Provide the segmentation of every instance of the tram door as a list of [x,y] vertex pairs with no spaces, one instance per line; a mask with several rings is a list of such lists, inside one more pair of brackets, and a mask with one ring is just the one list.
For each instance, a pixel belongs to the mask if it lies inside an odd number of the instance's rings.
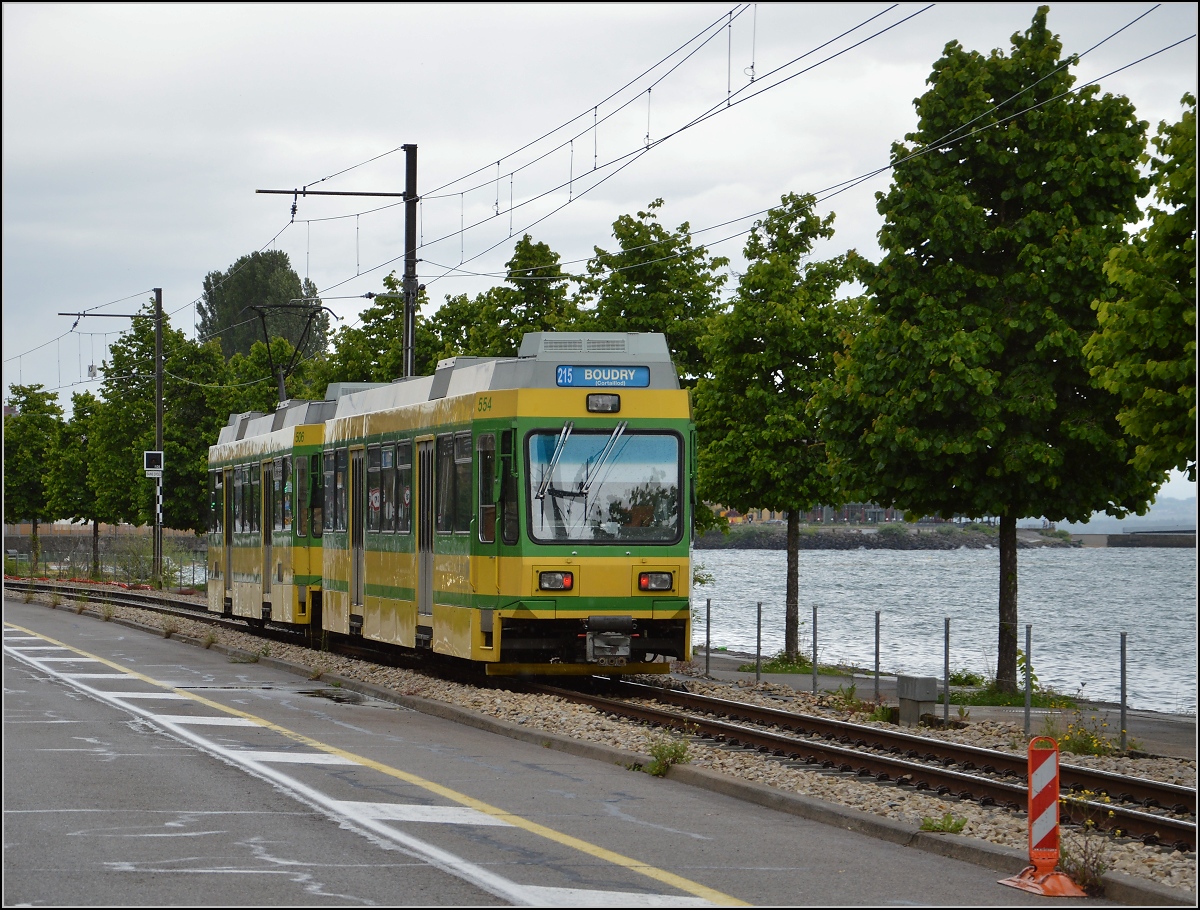
[[272,567],[272,536],[274,506],[273,462],[267,461],[262,464],[262,519],[261,523],[262,545],[262,584],[263,602],[267,601],[271,595]]
[[351,605],[360,606],[364,604],[365,575],[364,520],[365,477],[364,470],[364,450],[356,449],[351,452],[351,477],[350,481],[351,499],[350,533],[351,545]]
[[417,507],[417,609],[419,625],[430,625],[421,621],[421,617],[431,617],[433,596],[434,480],[433,468],[434,460],[434,441],[430,439],[417,442],[417,486],[418,490]]
[[233,564],[234,496],[233,468],[226,468],[224,472],[224,519],[223,523],[224,549],[224,590],[227,597],[232,597]]

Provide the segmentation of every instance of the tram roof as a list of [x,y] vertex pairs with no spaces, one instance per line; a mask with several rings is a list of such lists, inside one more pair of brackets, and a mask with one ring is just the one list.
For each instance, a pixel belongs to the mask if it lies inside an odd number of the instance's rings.
[[517,357],[490,357],[456,356],[439,361],[434,375],[399,379],[392,383],[345,394],[337,399],[335,418],[414,405],[424,402],[494,390],[555,388],[559,386],[558,367],[646,367],[648,376],[642,388],[661,389],[680,389],[678,377],[663,333],[556,332],[525,334]]
[[677,390],[680,386],[664,333],[551,332],[525,334],[516,358],[460,356],[440,360],[433,376],[406,377],[387,383],[329,383],[324,401],[288,400],[270,414],[255,411],[233,414],[219,436],[218,445],[263,435],[298,425],[320,423],[333,418],[404,407],[434,400],[492,390],[558,387],[558,367],[646,367],[649,375],[643,388]]

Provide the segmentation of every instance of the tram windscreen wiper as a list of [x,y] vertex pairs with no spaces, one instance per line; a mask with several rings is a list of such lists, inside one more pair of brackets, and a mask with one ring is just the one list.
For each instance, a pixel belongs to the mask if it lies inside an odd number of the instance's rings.
[[568,421],[561,430],[550,460],[547,470],[535,496],[539,500],[544,498],[553,478],[553,473],[560,459],[573,429],[573,421]]
[[617,443],[627,427],[627,421],[621,421],[617,425],[598,458],[588,478],[581,486],[580,492],[586,495],[606,463],[612,455]]

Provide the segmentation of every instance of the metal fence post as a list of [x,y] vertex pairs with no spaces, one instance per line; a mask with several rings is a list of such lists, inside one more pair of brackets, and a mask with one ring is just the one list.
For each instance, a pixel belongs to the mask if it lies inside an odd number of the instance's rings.
[[757,602],[757,634],[756,657],[756,683],[761,682],[761,632],[762,602]]
[[711,597],[706,600],[706,655],[705,672],[706,676],[710,676],[711,642]]
[[875,613],[875,686],[874,697],[876,704],[880,704],[880,612],[878,609]]
[[812,666],[812,691],[815,697],[817,692],[818,680],[818,660],[817,617],[817,605],[813,604],[813,617]]
[[1127,667],[1126,657],[1127,633],[1123,631],[1120,634],[1120,748],[1123,753],[1127,749],[1126,703],[1127,699],[1126,675]]
[[943,696],[943,716],[944,726],[948,727],[949,719],[949,712],[950,684],[949,680],[950,674],[950,619],[948,616],[945,620],[944,645],[944,673]]
[[1027,738],[1030,734],[1031,724],[1031,630],[1031,624],[1026,624],[1025,670],[1025,700],[1024,723],[1024,733]]

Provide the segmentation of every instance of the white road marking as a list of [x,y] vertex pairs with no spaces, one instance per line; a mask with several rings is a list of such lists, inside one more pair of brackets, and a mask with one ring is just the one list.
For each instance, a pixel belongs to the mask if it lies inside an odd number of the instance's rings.
[[102,692],[106,696],[119,699],[164,699],[192,701],[188,696],[172,692]]
[[412,822],[462,824],[513,827],[510,823],[502,819],[468,807],[368,802],[343,801],[336,804],[339,810],[347,814],[380,820]]
[[149,715],[152,720],[168,723],[192,725],[231,726],[252,727],[260,726],[250,719],[233,716],[199,716],[177,715]]
[[[239,762],[340,765],[354,765],[358,763],[336,754],[318,752],[295,752],[252,750],[222,750],[222,753]],[[149,715],[154,720],[160,719]]]

